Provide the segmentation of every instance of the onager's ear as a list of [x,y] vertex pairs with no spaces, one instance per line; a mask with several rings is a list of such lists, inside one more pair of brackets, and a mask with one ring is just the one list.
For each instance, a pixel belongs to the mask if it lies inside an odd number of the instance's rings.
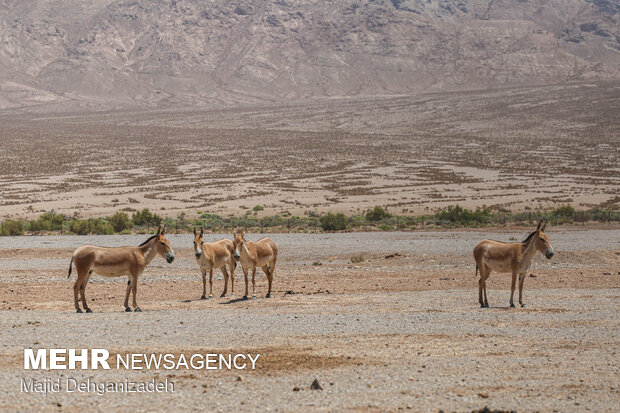
[[160,235],[162,232],[162,227],[160,223],[160,226],[158,228],[157,235]]
[[242,238],[246,238],[245,237],[246,232],[244,231],[242,231],[241,236]]
[[161,235],[163,236],[165,233],[166,228],[166,224],[164,224],[163,228],[161,230],[160,236]]
[[536,231],[540,231],[543,223],[543,220],[539,221]]
[[195,226],[193,229],[194,235],[198,234],[197,233],[197,230]]
[[204,227],[201,226],[200,231],[200,235],[203,236],[204,232]]
[[544,222],[540,230],[541,231],[545,232],[544,231],[546,228],[547,224],[548,223]]

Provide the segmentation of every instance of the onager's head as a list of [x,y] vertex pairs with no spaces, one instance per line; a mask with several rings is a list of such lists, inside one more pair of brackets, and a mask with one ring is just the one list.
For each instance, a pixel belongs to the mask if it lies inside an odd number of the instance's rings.
[[193,242],[194,246],[194,250],[196,259],[200,259],[202,255],[203,251],[203,234],[204,230],[201,226],[199,234],[196,228],[194,228],[194,240]]
[[241,232],[240,234],[234,231],[233,232],[234,240],[233,238],[234,251],[234,257],[235,261],[239,261],[239,260],[241,256],[241,251],[246,241],[245,236],[245,231]]
[[175,257],[174,253],[170,245],[170,242],[164,237],[166,228],[164,224],[164,228],[160,227],[156,236],[155,243],[155,247],[158,254],[165,258],[168,263],[172,263],[174,261]]
[[537,228],[534,242],[537,250],[544,254],[547,259],[551,259],[554,254],[554,250],[550,243],[548,236],[544,234],[544,230],[546,227],[546,223],[541,220],[539,223]]

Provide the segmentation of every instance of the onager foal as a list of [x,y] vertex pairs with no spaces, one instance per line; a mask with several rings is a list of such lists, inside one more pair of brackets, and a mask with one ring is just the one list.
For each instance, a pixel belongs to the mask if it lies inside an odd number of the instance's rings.
[[492,271],[503,272],[512,272],[510,307],[515,307],[513,300],[517,274],[519,274],[519,303],[523,308],[522,292],[525,275],[536,252],[540,251],[549,259],[553,257],[554,251],[547,236],[543,232],[547,224],[540,221],[536,230],[528,235],[523,242],[506,243],[492,240],[483,240],[475,247],[473,252],[476,263],[476,274],[480,269],[479,292],[479,301],[482,308],[489,308],[486,290],[486,282]]
[[78,276],[73,288],[76,313],[82,313],[78,299],[78,292],[80,292],[84,310],[88,313],[92,312],[88,307],[85,295],[85,288],[93,272],[106,277],[114,277],[128,275],[129,277],[124,304],[126,312],[131,312],[128,303],[130,291],[133,291],[133,306],[135,312],[142,312],[136,303],[137,277],[141,275],[145,268],[153,259],[157,255],[164,257],[168,263],[172,263],[175,257],[169,242],[164,236],[165,228],[160,227],[157,233],[149,238],[138,247],[116,247],[112,248],[87,245],[80,247],[74,251],[68,271],[68,279],[71,275],[72,264],[75,264]]
[[227,292],[228,280],[228,273],[226,267],[227,265],[230,271],[231,285],[231,297],[234,297],[234,270],[236,267],[236,263],[233,258],[234,249],[233,242],[227,239],[223,239],[219,241],[211,243],[207,243],[203,241],[203,235],[204,229],[200,228],[200,234],[194,227],[194,249],[196,259],[202,273],[203,285],[203,293],[200,299],[206,299],[206,272],[209,271],[209,277],[210,291],[209,298],[213,297],[212,291],[213,285],[213,269],[220,268],[224,278],[224,290],[220,297],[225,297]]
[[261,267],[268,279],[268,291],[265,298],[273,298],[271,293],[272,287],[273,275],[277,258],[278,248],[275,242],[266,237],[261,239],[256,242],[247,241],[244,237],[245,231],[240,234],[233,231],[234,241],[234,259],[241,262],[242,267],[245,279],[245,294],[244,299],[248,298],[248,269],[252,269],[252,278],[253,294],[252,298],[256,298],[255,291],[255,284],[256,266]]

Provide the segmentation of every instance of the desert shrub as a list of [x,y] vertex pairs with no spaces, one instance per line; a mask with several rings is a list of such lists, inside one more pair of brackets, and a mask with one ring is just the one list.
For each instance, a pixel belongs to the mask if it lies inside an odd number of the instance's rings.
[[383,207],[379,206],[376,206],[372,209],[367,211],[365,216],[367,221],[380,221],[386,218],[390,217],[390,215]]
[[556,218],[574,218],[576,212],[574,208],[573,207],[569,205],[564,205],[566,206],[562,206],[555,208],[552,212],[552,216]]
[[91,232],[98,235],[111,235],[117,232],[110,223],[103,219],[98,218],[91,221]]
[[458,205],[453,206],[449,206],[435,213],[435,218],[439,221],[447,222],[452,224],[461,225],[466,225],[483,224],[488,222],[490,217],[490,212],[486,209],[480,209],[478,208],[474,211],[463,208]]
[[37,219],[30,222],[29,227],[30,231],[34,232],[60,230],[64,218],[61,214],[56,214],[53,210],[44,213],[37,218]]
[[132,216],[132,220],[135,226],[156,226],[160,225],[162,221],[162,217],[156,214],[151,212],[148,208],[145,208],[140,211],[135,212]]
[[261,205],[256,205],[251,209],[256,212],[259,211],[263,211],[264,209],[265,208]]
[[127,213],[119,211],[108,218],[108,220],[114,232],[118,233],[132,228],[132,223]]
[[24,232],[24,226],[23,222],[19,221],[12,220],[8,220],[3,222],[2,229],[2,235],[6,235],[13,236],[22,235]]
[[347,217],[342,213],[333,214],[332,212],[320,217],[320,223],[323,230],[328,231],[333,231],[342,230],[346,229],[347,225]]
[[77,235],[87,235],[89,232],[89,224],[88,220],[74,220],[69,223],[69,231]]
[[350,258],[351,263],[360,263],[365,261],[363,255],[358,255]]

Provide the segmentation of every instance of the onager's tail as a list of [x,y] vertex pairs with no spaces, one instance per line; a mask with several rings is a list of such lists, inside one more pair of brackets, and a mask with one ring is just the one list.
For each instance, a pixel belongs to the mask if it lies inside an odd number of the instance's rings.
[[71,275],[72,271],[73,258],[72,256],[70,263],[68,271],[68,275],[67,279],[69,279]]
[[479,270],[478,265],[476,265],[476,269],[475,276],[477,276],[478,272],[478,268]]

